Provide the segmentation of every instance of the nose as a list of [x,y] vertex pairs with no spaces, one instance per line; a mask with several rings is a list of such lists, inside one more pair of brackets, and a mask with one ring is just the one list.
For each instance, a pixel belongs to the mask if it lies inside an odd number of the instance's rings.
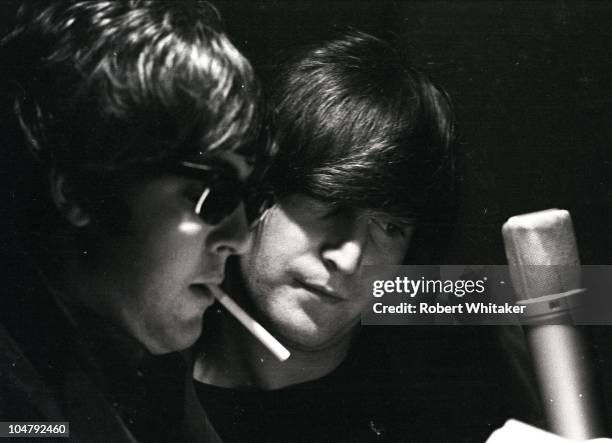
[[365,249],[367,245],[367,224],[360,220],[356,220],[352,228],[344,224],[335,239],[332,239],[322,246],[321,256],[326,267],[332,271],[337,271],[347,275],[353,274],[360,268]]
[[251,248],[252,242],[252,236],[248,224],[245,211],[244,204],[241,203],[234,212],[221,221],[210,233],[208,239],[208,249],[215,254],[228,256],[231,255],[240,255],[245,253]]

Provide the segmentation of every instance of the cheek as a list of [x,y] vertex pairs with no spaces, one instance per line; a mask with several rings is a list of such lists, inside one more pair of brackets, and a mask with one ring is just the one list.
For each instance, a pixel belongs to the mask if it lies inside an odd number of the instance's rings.
[[280,274],[295,261],[309,254],[312,246],[312,243],[307,234],[303,229],[282,213],[272,213],[270,217],[262,224],[260,229],[256,236],[253,248],[249,254],[248,260],[250,268],[254,270],[256,275],[263,270],[268,274],[272,273]]
[[406,254],[407,248],[394,248],[392,247],[384,249],[373,247],[368,250],[364,259],[362,265],[374,266],[387,265],[402,265]]
[[364,261],[364,265],[399,265],[403,264],[411,242],[412,234],[412,230],[408,230],[406,237],[399,238],[395,240],[387,242],[385,245],[378,245],[374,242],[370,243],[368,248],[367,257]]
[[159,281],[166,279],[173,280],[177,277],[188,272],[193,272],[193,268],[199,264],[203,255],[203,246],[206,235],[206,228],[201,224],[193,223],[188,218],[184,217],[179,219],[160,219],[155,223],[148,222],[149,228],[139,230],[130,242],[124,245],[122,253],[124,258],[138,265],[139,270],[145,273],[149,273],[151,279]]
[[287,252],[276,242],[267,240],[265,236],[261,236],[250,252],[242,258],[243,268],[242,266],[243,274],[250,285],[264,285],[268,287],[272,286],[281,280],[284,270],[284,265],[288,258]]
[[403,262],[407,252],[408,248],[407,246],[405,247],[399,248],[395,248],[389,251],[387,255],[388,264],[391,265],[401,265]]

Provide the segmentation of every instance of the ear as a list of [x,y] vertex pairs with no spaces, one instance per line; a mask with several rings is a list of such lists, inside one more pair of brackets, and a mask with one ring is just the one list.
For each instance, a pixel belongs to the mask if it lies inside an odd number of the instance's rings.
[[87,226],[90,222],[90,215],[77,200],[74,195],[66,178],[66,176],[54,169],[50,174],[50,185],[51,197],[56,207],[65,220],[66,220],[73,226],[78,228]]

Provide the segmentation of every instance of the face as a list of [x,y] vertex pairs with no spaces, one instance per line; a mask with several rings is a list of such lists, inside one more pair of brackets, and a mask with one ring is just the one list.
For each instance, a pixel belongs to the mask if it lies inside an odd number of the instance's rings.
[[[193,210],[206,185],[203,181],[176,175],[166,175],[128,189],[126,198],[130,213],[128,224],[120,234],[110,234],[91,225],[89,237],[96,239],[86,258],[91,284],[91,293],[96,295],[88,300],[96,310],[111,318],[152,353],[157,354],[183,349],[193,344],[200,334],[202,314],[213,301],[208,285],[219,285],[224,277],[224,266],[229,255],[243,253],[251,245],[243,204],[239,205],[233,213],[214,226],[206,224]],[[214,157],[236,170],[240,179],[245,180],[250,173],[250,168],[242,156],[227,153]]]
[[297,194],[283,199],[270,209],[258,229],[253,248],[241,261],[243,275],[253,303],[265,323],[281,340],[295,349],[312,350],[324,349],[349,338],[359,322],[361,313],[369,301],[358,289],[361,266],[401,264],[408,248],[413,228],[407,225],[399,223],[382,214],[374,214],[363,211],[338,210],[319,200]]

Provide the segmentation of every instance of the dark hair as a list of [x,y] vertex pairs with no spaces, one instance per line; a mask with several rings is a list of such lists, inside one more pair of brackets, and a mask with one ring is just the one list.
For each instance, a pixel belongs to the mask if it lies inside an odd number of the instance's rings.
[[348,207],[378,210],[403,218],[417,218],[422,222],[439,222],[443,214],[449,215],[454,183],[453,116],[448,96],[427,78],[409,65],[404,55],[387,42],[364,33],[352,31],[343,36],[302,52],[282,68],[272,87],[278,154],[267,177],[274,193],[280,196],[295,193],[302,193]]
[[30,213],[28,219],[49,216],[50,208],[43,205],[49,170],[56,169],[65,174],[80,199],[104,201],[108,196],[91,197],[104,191],[105,180],[114,177],[131,177],[179,159],[197,160],[218,151],[239,150],[247,155],[253,154],[260,123],[258,102],[259,88],[250,65],[223,33],[217,11],[207,2],[130,0],[126,1],[32,1],[24,3],[18,12],[16,29],[3,40],[0,56],[2,154],[13,169],[7,175],[7,185],[22,193],[19,199],[28,201],[30,207],[38,207],[38,214]]

